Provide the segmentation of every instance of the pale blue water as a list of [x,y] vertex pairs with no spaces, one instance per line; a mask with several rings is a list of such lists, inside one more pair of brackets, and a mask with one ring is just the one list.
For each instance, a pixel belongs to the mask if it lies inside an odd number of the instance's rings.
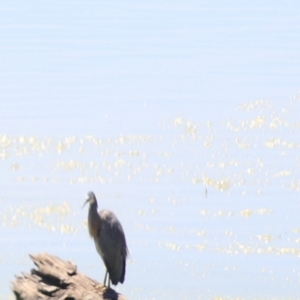
[[1,220],[0,233],[2,244],[0,252],[0,296],[4,299],[11,297],[10,284],[15,275],[33,268],[27,253],[48,252],[73,261],[78,265],[79,270],[100,281],[104,278],[104,268],[84,225],[88,211],[80,209],[87,192],[92,189],[98,197],[100,208],[109,208],[117,214],[126,232],[131,258],[128,262],[125,284],[118,286],[118,290],[130,299],[213,299],[217,297],[224,299],[297,299],[300,291],[299,282],[300,227],[299,222],[299,118],[300,106],[299,93],[300,31],[299,6],[298,2],[280,3],[259,2],[243,5],[236,1],[216,2],[127,2],[53,2],[47,4],[30,2],[5,2],[0,9],[0,160],[0,216]]

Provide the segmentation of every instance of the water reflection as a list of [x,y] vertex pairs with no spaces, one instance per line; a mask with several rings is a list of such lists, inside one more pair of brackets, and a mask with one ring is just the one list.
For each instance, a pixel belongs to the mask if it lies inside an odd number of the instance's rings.
[[31,267],[26,255],[30,252],[47,251],[74,261],[82,271],[95,278],[102,278],[104,269],[87,234],[86,221],[86,212],[80,209],[86,191],[93,189],[99,194],[99,207],[116,211],[127,233],[132,258],[128,265],[128,275],[124,286],[118,286],[119,291],[131,298],[140,298],[146,295],[150,298],[171,297],[206,298],[233,299],[237,297],[268,297],[272,295],[285,296],[287,288],[294,295],[299,291],[299,273],[296,266],[300,251],[300,232],[298,219],[299,165],[298,150],[300,146],[298,139],[300,127],[297,117],[300,105],[298,97],[287,105],[275,109],[270,101],[258,101],[241,105],[233,119],[217,122],[202,122],[198,120],[186,120],[183,115],[161,123],[156,135],[124,135],[106,138],[92,135],[84,136],[73,135],[60,139],[54,137],[12,136],[4,134],[0,135],[1,165],[4,192],[1,199],[1,233],[4,244],[1,253],[1,263],[6,275],[1,277],[2,286],[6,286],[6,278]]

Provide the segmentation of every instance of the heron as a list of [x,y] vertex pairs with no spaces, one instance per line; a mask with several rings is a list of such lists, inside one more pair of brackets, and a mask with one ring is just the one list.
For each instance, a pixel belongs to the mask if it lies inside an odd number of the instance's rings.
[[[119,283],[123,283],[125,279],[126,263],[126,259],[129,253],[124,232],[121,223],[113,212],[106,210],[97,211],[98,205],[96,197],[93,192],[88,192],[86,202],[82,205],[84,206],[89,202],[88,221],[88,228],[89,234],[94,240],[96,248],[104,263],[106,270],[103,284],[109,288],[110,288],[110,280],[114,286]],[[108,285],[106,285],[107,276],[108,274]]]

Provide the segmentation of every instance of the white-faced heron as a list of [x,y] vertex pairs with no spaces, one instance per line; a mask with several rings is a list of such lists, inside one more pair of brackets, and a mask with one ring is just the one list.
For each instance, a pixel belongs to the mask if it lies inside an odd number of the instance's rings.
[[116,286],[119,282],[123,283],[125,279],[126,263],[126,258],[129,252],[126,243],[125,235],[121,224],[114,213],[107,210],[97,211],[98,205],[94,192],[89,192],[85,204],[88,203],[90,204],[88,215],[88,229],[90,235],[94,240],[97,251],[101,257],[106,267],[106,271],[103,284],[106,285],[107,273],[109,274],[108,281],[108,287],[110,287],[110,281]]

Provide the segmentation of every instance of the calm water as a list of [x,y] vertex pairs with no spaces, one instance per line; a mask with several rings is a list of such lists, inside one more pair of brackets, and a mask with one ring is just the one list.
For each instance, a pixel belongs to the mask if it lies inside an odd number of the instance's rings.
[[273,4],[266,2],[254,2],[246,6],[234,1],[208,3],[188,2],[131,2],[126,3],[89,1],[42,4],[31,1],[25,3],[7,2],[0,9],[0,55],[1,59],[0,110],[0,233],[2,244],[0,252],[0,299],[13,298],[9,283],[23,271],[29,272],[32,266],[28,253],[48,252],[76,262],[80,271],[100,281],[104,278],[104,268],[86,229],[87,209],[80,209],[89,190],[96,192],[100,208],[112,209],[121,221],[126,232],[131,258],[128,262],[125,284],[116,288],[130,299],[297,299],[300,292],[300,225],[299,221],[300,161],[299,157],[300,109],[299,82],[300,36],[299,3]]

